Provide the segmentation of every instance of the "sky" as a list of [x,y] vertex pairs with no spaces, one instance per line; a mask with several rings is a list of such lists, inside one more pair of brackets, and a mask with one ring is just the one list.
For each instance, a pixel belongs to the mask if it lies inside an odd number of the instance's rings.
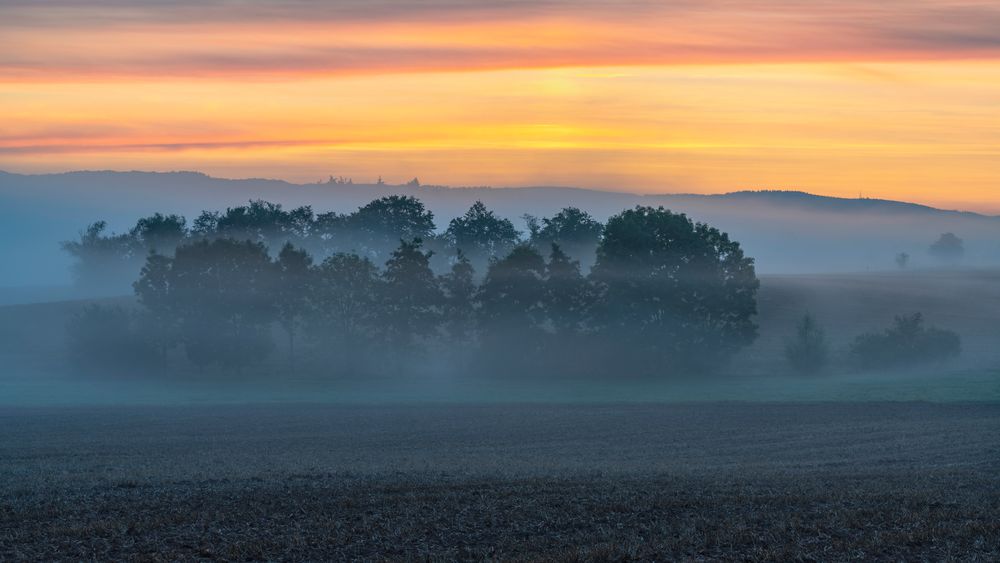
[[569,1],[345,0],[330,2],[295,0],[0,0],[0,170],[29,173],[92,169],[141,170],[196,170],[223,177],[268,177],[308,183],[334,176],[402,183],[416,176],[425,184],[514,186],[567,185],[627,191],[716,193],[747,189],[791,189],[844,197],[877,197],[1000,213],[1000,2],[953,0],[785,0]]

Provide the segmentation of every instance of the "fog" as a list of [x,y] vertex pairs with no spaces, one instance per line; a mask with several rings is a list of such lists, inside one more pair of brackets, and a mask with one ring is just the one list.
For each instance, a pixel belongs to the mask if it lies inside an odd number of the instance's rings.
[[[2,244],[15,249],[3,276],[12,287],[0,291],[0,357],[6,367],[0,390],[5,404],[94,404],[291,401],[378,402],[664,401],[885,399],[964,400],[996,395],[992,374],[1000,363],[994,336],[1000,313],[1000,269],[993,268],[996,218],[890,202],[827,199],[792,193],[744,193],[725,196],[643,196],[556,188],[502,190],[342,184],[292,186],[263,180],[228,182],[193,174],[91,173],[43,177],[6,177],[5,194],[19,181],[41,186],[9,205]],[[955,256],[929,252],[933,241],[948,232],[961,233]],[[75,198],[61,186],[76,182],[100,196]],[[109,227],[86,236],[82,228],[105,218]],[[246,202],[268,194],[272,202]]]
[[81,173],[33,177],[0,175],[0,251],[5,259],[0,290],[0,559],[361,560],[843,560],[855,558],[996,560],[1000,553],[997,437],[1000,433],[1000,268],[997,263],[997,219],[892,202],[828,199],[792,193],[740,193],[721,196],[643,196],[562,188],[488,189],[334,183],[301,186],[262,180],[225,181],[194,174]]
[[309,204],[317,214],[326,211],[349,212],[372,200],[390,194],[416,195],[439,220],[437,227],[442,231],[448,218],[458,216],[479,199],[499,215],[511,219],[519,231],[527,230],[522,215],[551,216],[568,205],[580,208],[602,222],[616,212],[638,205],[664,206],[710,224],[732,235],[755,260],[759,274],[878,272],[895,270],[895,256],[907,252],[912,269],[933,269],[943,266],[927,250],[942,233],[953,232],[964,241],[965,251],[958,265],[969,268],[994,268],[1000,264],[1000,218],[934,209],[910,204],[872,200],[844,200],[793,193],[741,193],[721,196],[647,195],[552,187],[503,189],[322,183],[299,185],[270,180],[222,180],[194,173],[83,172],[32,176],[0,173],[0,252],[17,266],[0,270],[0,283],[6,302],[27,302],[37,300],[37,285],[51,288],[52,295],[64,295],[71,281],[69,257],[59,249],[59,242],[75,239],[86,226],[98,220],[106,221],[110,232],[127,232],[137,219],[154,213],[179,214],[191,221],[206,209],[222,210],[259,198],[291,208]]

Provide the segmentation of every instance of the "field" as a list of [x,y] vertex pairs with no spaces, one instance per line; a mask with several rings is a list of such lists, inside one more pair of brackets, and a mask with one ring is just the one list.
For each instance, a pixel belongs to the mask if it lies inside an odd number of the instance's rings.
[[[820,561],[859,560],[1000,561],[1000,349],[997,345],[1000,275],[995,272],[916,272],[912,273],[763,277],[759,301],[761,337],[724,372],[709,378],[639,379],[620,374],[585,380],[520,375],[486,379],[469,374],[426,374],[409,378],[352,380],[293,376],[277,360],[239,377],[206,376],[191,370],[105,376],[76,370],[63,355],[64,325],[79,301],[0,307],[0,494],[0,560],[540,560],[573,561],[679,560]],[[961,360],[909,372],[857,373],[844,366],[844,350],[855,334],[884,327],[897,315],[921,310],[932,323],[961,333],[964,351]],[[822,320],[834,350],[834,366],[826,373],[803,378],[787,372],[781,352],[796,320],[808,310]]]
[[594,561],[617,560],[996,560],[1000,553],[1000,405],[900,403],[755,404],[721,403],[688,405],[290,406],[99,408],[8,408],[0,411],[0,560],[348,559],[439,560],[472,559]]

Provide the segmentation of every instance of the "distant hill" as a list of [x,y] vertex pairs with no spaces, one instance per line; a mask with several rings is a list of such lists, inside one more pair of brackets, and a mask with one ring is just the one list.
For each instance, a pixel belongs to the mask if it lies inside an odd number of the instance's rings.
[[349,211],[380,196],[403,193],[417,196],[435,213],[439,229],[479,199],[523,228],[522,214],[547,216],[566,206],[578,206],[602,220],[624,209],[639,205],[661,205],[726,230],[757,258],[760,271],[773,273],[838,272],[891,269],[897,252],[911,253],[914,267],[934,266],[925,249],[941,233],[951,231],[966,240],[966,266],[981,267],[1000,266],[1000,218],[965,212],[942,210],[910,203],[872,199],[844,199],[781,191],[744,191],[718,195],[672,194],[647,195],[566,187],[493,188],[320,183],[298,184],[266,179],[219,179],[195,172],[138,172],[92,171],[55,174],[25,175],[0,172],[0,252],[13,267],[0,269],[0,287],[68,283],[68,262],[58,249],[58,241],[74,238],[89,222],[106,219],[113,230],[126,230],[138,217],[158,211],[180,213],[191,219],[204,209],[221,209],[259,198],[289,206],[310,205],[317,211]]

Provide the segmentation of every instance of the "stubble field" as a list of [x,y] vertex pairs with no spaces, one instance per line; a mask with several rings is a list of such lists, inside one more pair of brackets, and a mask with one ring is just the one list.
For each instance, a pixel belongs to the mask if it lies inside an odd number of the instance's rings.
[[80,408],[2,408],[0,416],[0,559],[9,560],[616,560],[998,560],[1000,546],[1000,404],[861,403],[731,403],[610,405],[372,406],[289,405]]

